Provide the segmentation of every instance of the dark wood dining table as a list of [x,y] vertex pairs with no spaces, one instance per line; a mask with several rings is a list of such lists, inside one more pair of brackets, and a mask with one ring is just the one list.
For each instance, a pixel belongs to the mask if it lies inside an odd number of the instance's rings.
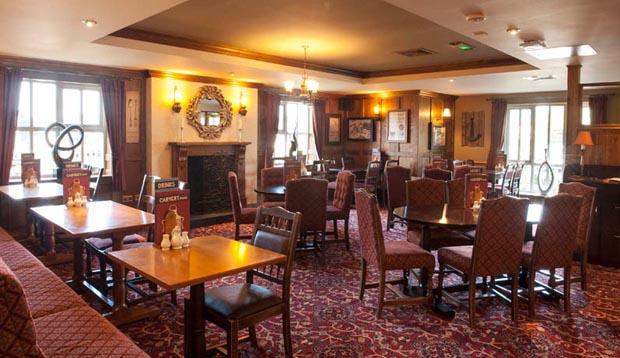
[[154,225],[154,215],[113,201],[96,201],[87,203],[86,207],[68,208],[64,205],[50,205],[31,208],[32,213],[41,220],[53,226],[73,239],[73,279],[67,283],[79,291],[85,289],[91,292],[102,302],[112,308],[112,312],[106,315],[114,325],[120,325],[155,316],[159,314],[159,309],[155,307],[140,307],[136,306],[128,307],[125,301],[126,293],[124,267],[112,263],[113,273],[113,299],[109,298],[96,287],[85,279],[84,272],[84,240],[91,237],[111,237],[113,243],[112,250],[117,251],[123,249],[123,239],[125,235],[142,231]]
[[166,289],[171,290],[190,286],[190,299],[185,301],[184,320],[184,357],[202,357],[207,356],[205,342],[205,322],[203,316],[203,310],[205,295],[205,282],[223,277],[234,275],[256,268],[282,263],[286,260],[286,256],[278,253],[219,236],[205,236],[191,239],[189,248],[185,249],[164,251],[151,245],[120,251],[114,251],[109,254],[110,260],[120,266],[133,270]]
[[275,195],[284,197],[286,192],[285,185],[272,185],[268,186],[257,186],[254,190],[255,192],[259,194],[270,195]]

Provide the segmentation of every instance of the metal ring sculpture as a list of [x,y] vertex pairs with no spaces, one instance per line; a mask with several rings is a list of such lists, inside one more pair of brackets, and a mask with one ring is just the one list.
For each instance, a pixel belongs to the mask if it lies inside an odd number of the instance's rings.
[[[67,125],[63,123],[57,122],[48,126],[45,132],[45,137],[48,144],[52,149],[53,158],[58,168],[62,168],[63,162],[73,160],[75,149],[83,142],[84,136],[84,131],[82,127],[78,125]],[[49,135],[51,131],[56,129],[60,131],[53,144],[50,140]],[[61,142],[67,135],[71,144],[70,146],[61,146]],[[78,131],[80,135],[77,143],[74,139],[71,133],[73,131]],[[66,158],[62,158],[59,153],[61,151],[70,151],[70,155]]]

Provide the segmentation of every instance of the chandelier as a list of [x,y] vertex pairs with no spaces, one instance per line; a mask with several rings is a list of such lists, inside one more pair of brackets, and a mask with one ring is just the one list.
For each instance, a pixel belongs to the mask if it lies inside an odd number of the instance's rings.
[[308,79],[307,70],[307,54],[308,44],[303,46],[304,52],[304,63],[301,83],[299,86],[298,94],[294,96],[293,89],[294,91],[295,81],[289,80],[284,82],[284,87],[288,95],[293,96],[299,97],[304,100],[311,100],[317,94],[318,90],[319,84],[316,80]]

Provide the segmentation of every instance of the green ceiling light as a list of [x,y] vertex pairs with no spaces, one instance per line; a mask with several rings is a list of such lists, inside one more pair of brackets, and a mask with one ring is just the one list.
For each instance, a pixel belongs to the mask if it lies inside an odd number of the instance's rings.
[[464,42],[460,41],[456,42],[453,42],[449,45],[460,50],[464,52],[469,51],[474,49],[475,47]]

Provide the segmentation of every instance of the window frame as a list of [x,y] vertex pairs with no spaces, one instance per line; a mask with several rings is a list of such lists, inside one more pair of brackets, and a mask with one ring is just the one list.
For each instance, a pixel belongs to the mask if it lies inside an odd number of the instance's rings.
[[[104,174],[108,174],[110,169],[110,164],[108,159],[111,152],[104,109],[102,90],[101,85],[94,83],[86,83],[47,79],[32,77],[23,77],[22,83],[29,82],[29,125],[25,126],[17,121],[16,132],[28,132],[29,140],[30,144],[29,153],[34,153],[34,136],[36,132],[45,132],[47,126],[43,127],[35,126],[33,112],[34,107],[33,96],[33,83],[51,83],[55,84],[56,94],[56,122],[64,123],[63,105],[63,90],[68,89],[79,90],[80,96],[80,121],[79,125],[84,129],[84,133],[102,133],[104,146],[103,153]],[[100,125],[87,124],[83,124],[84,119],[83,102],[83,90],[94,90],[99,92],[99,105]],[[84,162],[84,146],[83,143],[76,149],[80,151],[79,155],[83,164]],[[42,180],[46,180],[53,179],[53,175],[49,173],[41,173]],[[20,176],[11,175],[9,179],[11,182],[20,181]],[[14,162],[20,163],[21,158],[15,158]],[[17,146],[17,137],[14,146],[14,151]]]
[[[289,133],[287,128],[288,118],[286,107],[289,104],[293,104],[297,106],[302,105],[306,105],[308,110],[308,132],[296,132],[297,136],[303,134],[308,136],[308,148],[297,148],[305,151],[306,159],[306,164],[312,164],[312,160],[317,160],[313,157],[318,157],[318,152],[315,143],[315,136],[313,123],[314,117],[314,109],[313,104],[301,101],[287,100],[281,100],[278,109],[278,125],[277,123],[278,130],[276,134],[276,138],[274,140],[274,150],[272,159],[280,159],[281,157],[276,156],[276,152],[275,143],[279,135],[284,135],[285,150],[284,148],[285,156],[288,156],[288,144],[292,138],[292,133]],[[310,157],[310,149],[314,147],[314,153]],[[280,120],[282,120],[282,129],[280,129]],[[280,118],[280,113],[282,113],[282,118]],[[298,123],[296,127],[299,127]],[[296,124],[299,119],[298,117]]]

